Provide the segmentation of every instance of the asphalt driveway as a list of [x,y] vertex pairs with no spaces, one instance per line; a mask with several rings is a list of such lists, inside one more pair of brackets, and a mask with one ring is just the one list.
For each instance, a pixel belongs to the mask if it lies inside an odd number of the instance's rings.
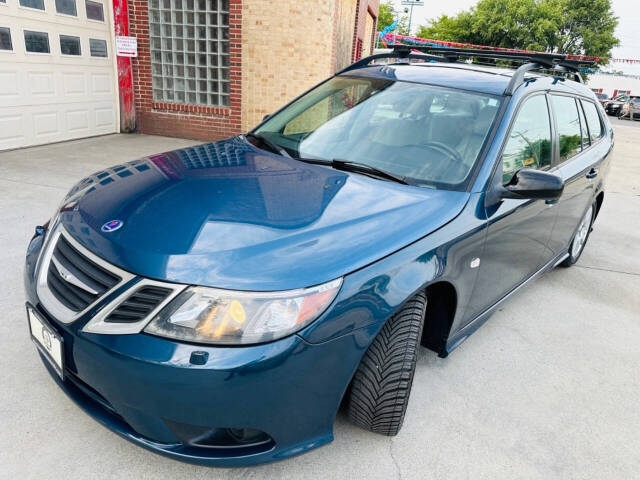
[[550,271],[502,306],[489,322],[445,360],[426,350],[421,351],[410,404],[402,432],[394,439],[375,435],[351,426],[341,413],[335,424],[334,443],[298,457],[273,464],[246,469],[226,470],[191,466],[160,457],[127,442],[96,423],[69,400],[46,373],[28,337],[22,283],[23,256],[34,226],[48,219],[68,188],[80,178],[105,166],[194,143],[188,140],[136,135],[117,135],[0,153],[0,265],[0,362],[0,478],[40,479],[151,478],[155,480],[181,478],[385,478],[476,478],[638,478],[640,467],[640,163],[640,122],[615,121],[616,147],[604,205],[583,256],[575,267]]

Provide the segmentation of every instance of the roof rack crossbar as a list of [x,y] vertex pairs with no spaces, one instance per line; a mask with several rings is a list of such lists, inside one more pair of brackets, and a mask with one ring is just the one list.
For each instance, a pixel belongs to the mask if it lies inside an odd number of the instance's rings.
[[401,49],[395,49],[391,52],[380,53],[369,56],[359,60],[336,73],[337,75],[366,66],[372,61],[377,59],[386,58],[409,59],[420,59],[428,61],[443,62],[449,62],[450,60],[442,56],[423,53],[417,53],[413,52],[408,47]]
[[343,69],[338,74],[367,66],[372,60],[384,58],[411,59],[420,59],[430,61],[449,63],[459,62],[460,57],[477,58],[485,58],[521,62],[527,62],[516,69],[506,89],[504,94],[511,96],[525,80],[525,74],[530,71],[541,69],[573,74],[576,81],[584,83],[580,73],[582,68],[595,65],[595,60],[581,60],[570,58],[566,54],[519,51],[507,51],[500,49],[482,49],[460,48],[426,45],[413,45],[396,44],[390,45],[392,51],[373,55],[362,59]]

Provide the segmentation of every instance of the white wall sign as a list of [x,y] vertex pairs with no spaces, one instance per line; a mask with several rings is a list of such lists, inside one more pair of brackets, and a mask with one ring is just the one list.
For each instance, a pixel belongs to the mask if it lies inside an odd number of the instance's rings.
[[116,44],[116,55],[124,57],[137,57],[137,38],[129,36],[115,36]]

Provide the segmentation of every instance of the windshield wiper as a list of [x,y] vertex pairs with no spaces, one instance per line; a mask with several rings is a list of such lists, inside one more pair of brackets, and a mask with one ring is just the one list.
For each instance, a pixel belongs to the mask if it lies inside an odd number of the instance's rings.
[[295,158],[298,160],[308,163],[330,166],[338,170],[347,171],[366,174],[406,185],[411,185],[410,181],[405,177],[399,176],[373,166],[366,164],[347,160],[337,159],[330,160],[306,158]]
[[245,137],[251,137],[261,142],[271,150],[272,152],[277,153],[288,158],[292,158],[290,154],[282,147],[276,144],[264,136],[262,135],[249,132],[245,134]]

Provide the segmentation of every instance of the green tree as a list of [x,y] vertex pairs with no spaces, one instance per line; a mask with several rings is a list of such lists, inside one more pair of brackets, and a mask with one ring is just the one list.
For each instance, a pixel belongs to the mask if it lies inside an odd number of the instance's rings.
[[380,4],[379,7],[379,12],[377,22],[377,30],[381,31],[385,28],[393,23],[395,19],[392,10],[392,6],[391,2],[387,1]]
[[397,32],[402,35],[408,35],[408,16],[404,13],[402,14],[394,9],[393,4],[390,0],[381,3],[379,7],[379,11],[377,23],[377,30],[381,31],[386,27],[394,23],[398,19]]
[[613,13],[610,0],[480,0],[474,7],[455,16],[442,16],[432,21],[428,25],[420,27],[417,36],[424,38],[472,43],[499,47],[527,49],[558,53],[575,54],[603,57],[610,57],[612,47],[620,44],[614,33],[618,20]]

